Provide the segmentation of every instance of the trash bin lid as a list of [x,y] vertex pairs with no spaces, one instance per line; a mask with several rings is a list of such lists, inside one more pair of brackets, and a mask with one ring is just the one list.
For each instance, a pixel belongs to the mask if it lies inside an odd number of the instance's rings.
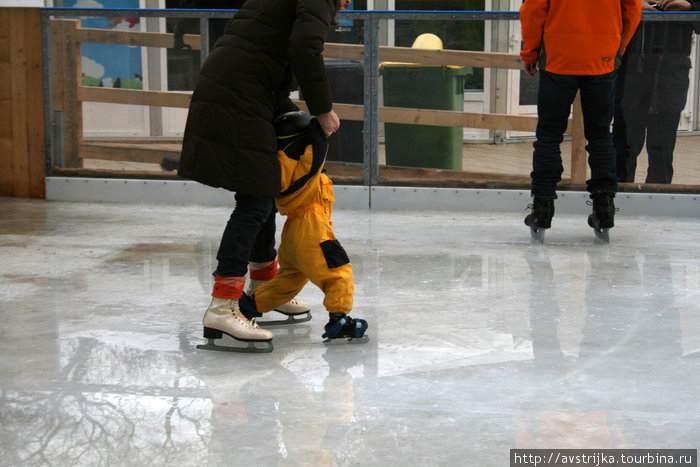
[[433,34],[429,33],[425,33],[418,36],[415,40],[411,48],[429,50],[443,50],[443,43],[441,39],[437,36]]
[[[411,48],[413,49],[430,50],[443,50],[443,42],[437,35],[429,33],[425,33],[418,36],[415,40]],[[461,75],[471,73],[471,67],[436,65],[422,65],[418,63],[388,62],[384,62],[380,64],[380,72],[386,67],[440,67],[446,70],[465,70],[462,72],[453,73]]]

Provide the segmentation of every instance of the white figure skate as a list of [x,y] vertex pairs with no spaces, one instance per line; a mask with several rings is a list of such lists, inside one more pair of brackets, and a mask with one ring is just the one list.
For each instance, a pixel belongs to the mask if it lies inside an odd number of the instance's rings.
[[[293,299],[273,310],[286,316],[286,319],[274,320],[266,320],[258,322],[259,326],[264,327],[278,325],[296,324],[305,322],[311,320],[310,307],[308,303],[293,298]],[[252,297],[256,288],[265,281],[251,279],[245,294]]]
[[[241,312],[238,305],[238,300],[213,297],[212,301],[203,318],[204,338],[208,339],[207,344],[197,345],[197,349],[253,353],[264,353],[273,351],[272,339],[273,335],[269,330],[261,329],[254,320],[248,320]],[[222,346],[214,343],[215,339],[221,339],[225,333],[236,340],[248,343],[247,347]],[[257,347],[255,343],[264,343],[267,347]]]

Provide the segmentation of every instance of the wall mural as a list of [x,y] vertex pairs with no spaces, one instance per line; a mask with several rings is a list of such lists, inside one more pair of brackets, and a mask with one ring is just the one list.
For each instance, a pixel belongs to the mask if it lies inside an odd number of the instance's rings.
[[[134,89],[143,89],[143,84],[141,48],[136,46],[82,43],[82,85],[89,86]],[[136,17],[104,17],[80,17],[82,27],[89,28],[111,29],[136,31],[140,30],[140,19]],[[139,8],[139,0],[64,0],[63,7],[88,8]]]

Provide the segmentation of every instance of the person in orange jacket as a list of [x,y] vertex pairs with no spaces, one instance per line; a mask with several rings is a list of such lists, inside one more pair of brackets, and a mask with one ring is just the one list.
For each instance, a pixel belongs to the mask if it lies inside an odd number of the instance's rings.
[[615,208],[613,199],[617,191],[616,156],[609,128],[613,117],[616,79],[621,58],[641,19],[641,0],[608,0],[595,2],[562,0],[525,0],[520,9],[523,44],[521,55],[525,71],[532,76],[540,69],[537,104],[538,120],[534,146],[531,194],[535,199],[530,207],[532,211],[524,220],[530,228],[533,239],[540,242],[544,240],[544,230],[551,227],[557,183],[561,180],[563,169],[560,147],[576,92],[580,91],[591,178],[586,183],[593,202],[593,211],[587,221],[598,237],[607,241],[609,228],[613,227]]
[[[352,308],[354,288],[352,266],[345,251],[333,233],[331,220],[332,206],[335,199],[330,178],[325,174],[323,168],[328,149],[326,137],[317,120],[304,112],[290,112],[276,118],[275,125],[278,141],[278,157],[281,169],[281,192],[275,200],[279,214],[287,216],[282,232],[278,255],[279,269],[275,277],[259,285],[252,294],[244,293],[239,302],[241,311],[248,319],[252,319],[277,308],[298,294],[309,280],[321,289],[325,296],[323,304],[329,313],[329,322],[325,325],[324,342],[345,338],[366,342],[367,338],[363,337],[368,325],[365,320],[351,318],[349,314]],[[288,313],[290,320],[283,323],[301,322],[306,320],[296,320],[293,313]]]

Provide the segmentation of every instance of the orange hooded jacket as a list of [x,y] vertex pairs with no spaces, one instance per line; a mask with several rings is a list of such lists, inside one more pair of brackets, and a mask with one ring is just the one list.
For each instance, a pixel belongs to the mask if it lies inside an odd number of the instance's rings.
[[520,54],[523,61],[530,64],[537,62],[540,70],[563,75],[600,75],[610,73],[618,67],[623,53],[637,28],[641,18],[641,0],[525,0],[520,9],[520,19],[522,28],[523,48]]

